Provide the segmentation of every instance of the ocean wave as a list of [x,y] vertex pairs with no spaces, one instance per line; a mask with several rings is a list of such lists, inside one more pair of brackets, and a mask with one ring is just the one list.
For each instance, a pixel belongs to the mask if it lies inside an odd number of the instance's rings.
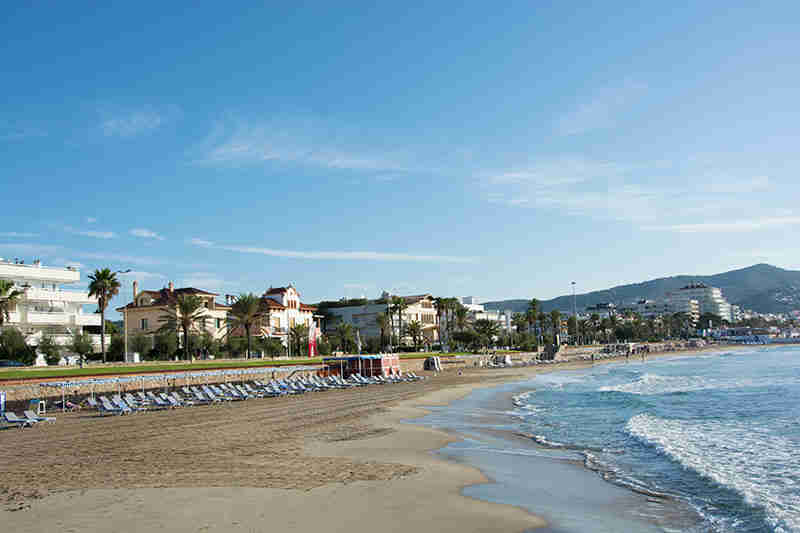
[[597,390],[601,392],[618,392],[642,395],[666,394],[714,389],[733,389],[800,384],[799,380],[795,378],[745,378],[723,379],[695,376],[664,376],[656,374],[645,373],[632,382],[614,385],[601,386]]
[[759,426],[742,422],[693,422],[665,419],[641,413],[631,418],[626,425],[627,432],[642,442],[652,446],[681,465],[716,483],[739,493],[749,505],[762,508],[770,527],[777,532],[800,531],[800,495],[796,493],[797,475],[800,470],[800,457],[791,451],[796,449],[796,444]]

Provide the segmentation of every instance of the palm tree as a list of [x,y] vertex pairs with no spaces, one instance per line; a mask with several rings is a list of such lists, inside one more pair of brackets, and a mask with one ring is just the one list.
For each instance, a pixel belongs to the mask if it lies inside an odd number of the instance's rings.
[[244,329],[247,340],[247,358],[251,358],[251,339],[252,327],[258,323],[264,315],[264,310],[261,304],[260,298],[251,293],[246,294],[241,294],[232,305],[228,317],[228,334],[240,327]]
[[381,348],[386,345],[384,341],[386,336],[386,332],[390,327],[390,321],[386,314],[387,313],[378,313],[376,319],[376,323],[380,331],[380,338]]
[[468,325],[469,319],[469,312],[467,308],[459,304],[455,311],[455,325],[459,331],[464,331]]
[[175,307],[166,307],[166,313],[159,318],[159,322],[164,323],[159,329],[160,332],[170,332],[182,330],[184,338],[184,351],[185,359],[189,361],[189,332],[197,327],[198,324],[202,322],[205,317],[205,309],[203,300],[198,295],[186,294],[179,294],[176,299]]
[[403,321],[402,316],[404,312],[408,307],[408,303],[406,301],[403,297],[395,296],[393,298],[393,302],[391,310],[398,314],[398,325],[399,337],[398,344],[402,346],[403,332]]
[[411,336],[413,344],[414,344],[415,350],[419,350],[419,342],[423,334],[423,330],[422,325],[419,321],[415,320],[409,323],[407,327],[407,333]]
[[474,328],[475,332],[485,341],[487,347],[493,342],[499,331],[499,324],[493,320],[483,319],[479,319],[475,321]]
[[13,282],[5,280],[0,280],[0,327],[4,324],[5,320],[10,320],[10,312],[16,308],[16,305],[19,299],[25,292],[14,288]]
[[348,353],[349,346],[353,341],[353,329],[351,324],[347,323],[340,323],[336,328],[335,333],[339,340],[341,349],[343,352]]
[[437,324],[439,340],[440,344],[444,344],[441,326],[442,321],[441,318],[447,306],[447,299],[443,297],[435,297],[433,304],[436,310],[437,318]]
[[304,324],[297,324],[289,329],[289,333],[290,341],[295,348],[296,348],[295,352],[299,358],[302,348],[303,342],[308,340],[309,332],[309,328]]
[[561,324],[560,315],[560,311],[555,309],[550,312],[550,318],[552,323],[553,333],[553,340],[555,344],[556,335],[560,334]]
[[538,299],[534,298],[529,301],[525,316],[528,322],[529,328],[529,333],[531,328],[538,318],[540,310],[540,305]]
[[542,341],[544,341],[545,322],[547,319],[547,315],[543,311],[539,311],[536,316],[536,319],[538,323],[538,327],[539,333],[542,337]]
[[106,363],[105,330],[105,311],[110,300],[119,293],[120,283],[116,277],[116,273],[107,268],[97,270],[88,276],[90,280],[89,289],[89,297],[95,296],[98,301],[98,306],[101,316],[101,346],[103,362]]
[[512,317],[512,324],[515,328],[518,333],[522,333],[522,329],[525,325],[529,323],[526,314],[520,313],[515,313]]

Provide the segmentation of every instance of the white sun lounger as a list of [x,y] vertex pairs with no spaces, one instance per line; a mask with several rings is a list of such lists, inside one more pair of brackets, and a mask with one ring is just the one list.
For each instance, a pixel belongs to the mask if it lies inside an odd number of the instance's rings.
[[27,427],[31,427],[37,422],[26,418],[22,418],[18,417],[15,413],[11,412],[5,412],[3,416],[6,422],[10,424],[15,425],[20,429]]
[[57,419],[54,417],[44,417],[37,415],[34,411],[30,410],[23,411],[23,413],[27,419],[36,422],[43,422],[54,423]]

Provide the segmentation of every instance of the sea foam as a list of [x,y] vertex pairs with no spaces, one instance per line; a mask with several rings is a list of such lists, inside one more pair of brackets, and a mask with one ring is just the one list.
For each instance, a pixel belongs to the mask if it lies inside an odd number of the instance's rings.
[[629,420],[626,427],[628,433],[642,442],[651,445],[681,465],[718,484],[737,492],[752,506],[763,508],[770,526],[776,531],[800,531],[800,499],[796,487],[800,470],[800,457],[796,454],[797,444],[766,429],[746,422],[715,421],[693,422],[666,419],[647,414],[639,414]]

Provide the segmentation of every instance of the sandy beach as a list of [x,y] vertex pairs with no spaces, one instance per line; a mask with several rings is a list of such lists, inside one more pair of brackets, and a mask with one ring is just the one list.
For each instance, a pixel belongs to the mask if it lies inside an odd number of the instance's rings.
[[[476,387],[492,386],[538,373],[587,366],[586,362],[507,369],[469,369],[461,375],[449,371],[420,382],[331,391],[284,398],[258,400],[102,419],[89,412],[58,414],[58,422],[22,431],[0,431],[0,518],[11,532],[64,531],[269,531],[305,531],[316,527],[337,531],[403,531],[523,531],[547,525],[542,519],[520,508],[476,500],[460,495],[463,487],[488,481],[478,470],[431,454],[459,436],[402,422],[425,414],[424,406],[448,403],[466,395]],[[690,352],[668,353],[682,357]]]

